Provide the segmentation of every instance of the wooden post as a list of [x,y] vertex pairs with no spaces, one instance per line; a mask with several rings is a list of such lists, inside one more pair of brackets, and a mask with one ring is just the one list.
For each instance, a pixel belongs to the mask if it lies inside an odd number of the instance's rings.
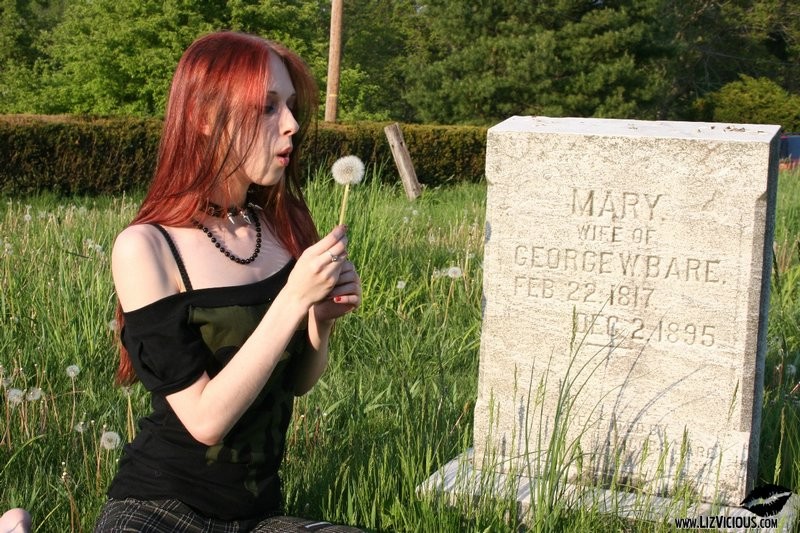
[[409,200],[415,200],[421,193],[421,187],[417,179],[416,173],[410,156],[404,141],[401,129],[398,123],[394,123],[384,128],[385,133],[391,149],[392,154],[403,184],[404,188]]
[[327,79],[325,115],[324,122],[336,122],[337,116],[338,98],[340,74],[341,40],[342,19],[343,7],[343,0],[332,0],[331,7],[330,37],[329,40],[329,59]]

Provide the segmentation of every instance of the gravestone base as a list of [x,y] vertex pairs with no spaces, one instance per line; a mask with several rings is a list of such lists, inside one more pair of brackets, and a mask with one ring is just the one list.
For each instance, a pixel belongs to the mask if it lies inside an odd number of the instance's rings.
[[[697,523],[701,528],[710,529],[710,520],[715,520],[719,517],[732,517],[729,523],[734,524],[737,520],[741,523],[758,523],[758,517],[744,508],[700,502],[687,502],[670,498],[589,487],[579,488],[573,484],[565,484],[563,489],[564,497],[576,506],[637,521],[666,522],[674,527],[675,519],[692,518],[706,521]],[[470,449],[452,460],[416,488],[418,493],[441,495],[451,504],[464,499],[476,501],[485,496],[484,491],[492,491],[488,496],[498,499],[513,497],[519,504],[519,520],[524,524],[530,510],[532,497],[537,488],[537,481],[526,476],[519,476],[514,479],[508,474],[492,471],[487,474],[474,466],[474,450]],[[733,527],[713,527],[712,529],[722,531],[756,531],[787,532],[794,531],[800,505],[800,496],[793,494],[776,518],[779,527],[769,529]],[[694,530],[698,527],[686,527],[687,530]]]

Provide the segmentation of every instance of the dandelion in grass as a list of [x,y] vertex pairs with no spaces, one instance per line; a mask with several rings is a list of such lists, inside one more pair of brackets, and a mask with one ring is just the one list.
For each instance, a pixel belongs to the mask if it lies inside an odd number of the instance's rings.
[[80,372],[80,368],[76,365],[72,364],[74,365],[69,365],[66,369],[66,373],[68,377],[74,380],[77,377]]
[[43,396],[43,392],[41,388],[37,387],[33,387],[28,390],[26,397],[26,401],[33,402],[41,400]]
[[118,329],[118,324],[116,319],[113,319],[108,322],[108,327],[111,331],[116,332]]
[[74,425],[73,430],[78,433],[82,434],[86,431],[87,427],[86,423],[82,421]]
[[12,388],[7,390],[6,396],[8,403],[13,406],[19,405],[23,402],[24,398],[24,392],[20,389],[16,388]]
[[447,269],[446,275],[452,279],[456,279],[462,277],[463,273],[461,268],[457,266],[452,266]]
[[788,378],[793,378],[796,374],[797,370],[795,365],[789,364],[788,364],[786,368],[786,374]]
[[365,168],[364,164],[358,156],[350,155],[339,159],[332,165],[332,172],[334,180],[345,187],[340,211],[339,222],[340,225],[344,223],[347,203],[349,194],[350,185],[354,185],[360,183],[363,177]]
[[113,431],[104,431],[101,436],[100,443],[103,448],[107,450],[113,450],[119,447],[121,443],[121,438],[119,434]]
[[406,281],[402,280],[398,280],[396,287],[399,290],[404,290],[406,286]]

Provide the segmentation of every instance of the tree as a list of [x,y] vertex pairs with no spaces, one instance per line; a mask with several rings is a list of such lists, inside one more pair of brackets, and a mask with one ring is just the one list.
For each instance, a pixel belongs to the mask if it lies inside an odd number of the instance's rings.
[[454,0],[436,0],[427,3],[418,11],[419,27],[413,56],[405,72],[408,87],[404,97],[415,107],[419,120],[426,122],[469,122],[488,123],[516,114],[576,115],[654,118],[656,105],[666,88],[648,25],[654,20],[657,4],[656,0],[616,2],[569,0],[554,0],[537,2],[485,1],[464,3]]

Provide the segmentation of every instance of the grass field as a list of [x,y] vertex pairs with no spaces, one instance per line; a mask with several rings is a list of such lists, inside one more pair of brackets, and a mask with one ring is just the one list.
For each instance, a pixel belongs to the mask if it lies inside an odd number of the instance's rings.
[[[374,530],[419,531],[501,531],[516,529],[514,501],[461,501],[452,506],[431,495],[417,495],[416,487],[445,463],[471,446],[478,363],[485,185],[470,184],[427,190],[415,203],[408,202],[399,186],[388,187],[369,175],[363,184],[353,189],[349,207],[350,255],[363,277],[364,303],[358,312],[338,322],[332,343],[330,368],[313,392],[297,400],[283,472],[287,510],[292,514],[352,524]],[[115,234],[134,216],[139,197],[101,198],[42,197],[0,200],[0,373],[3,386],[0,417],[0,507],[23,506],[32,512],[37,532],[90,531],[107,488],[123,443],[132,435],[131,420],[148,412],[148,397],[139,385],[126,389],[111,387],[116,361],[113,315],[115,301],[109,271],[109,253]],[[781,175],[776,235],[776,256],[769,333],[761,464],[761,480],[796,488],[800,482],[800,394],[796,389],[800,358],[800,174],[786,172]],[[533,530],[600,530],[669,531],[669,522],[629,522],[587,510],[559,513],[554,521],[527,524]],[[321,232],[335,225],[341,191],[322,171],[307,186],[307,197]]]

